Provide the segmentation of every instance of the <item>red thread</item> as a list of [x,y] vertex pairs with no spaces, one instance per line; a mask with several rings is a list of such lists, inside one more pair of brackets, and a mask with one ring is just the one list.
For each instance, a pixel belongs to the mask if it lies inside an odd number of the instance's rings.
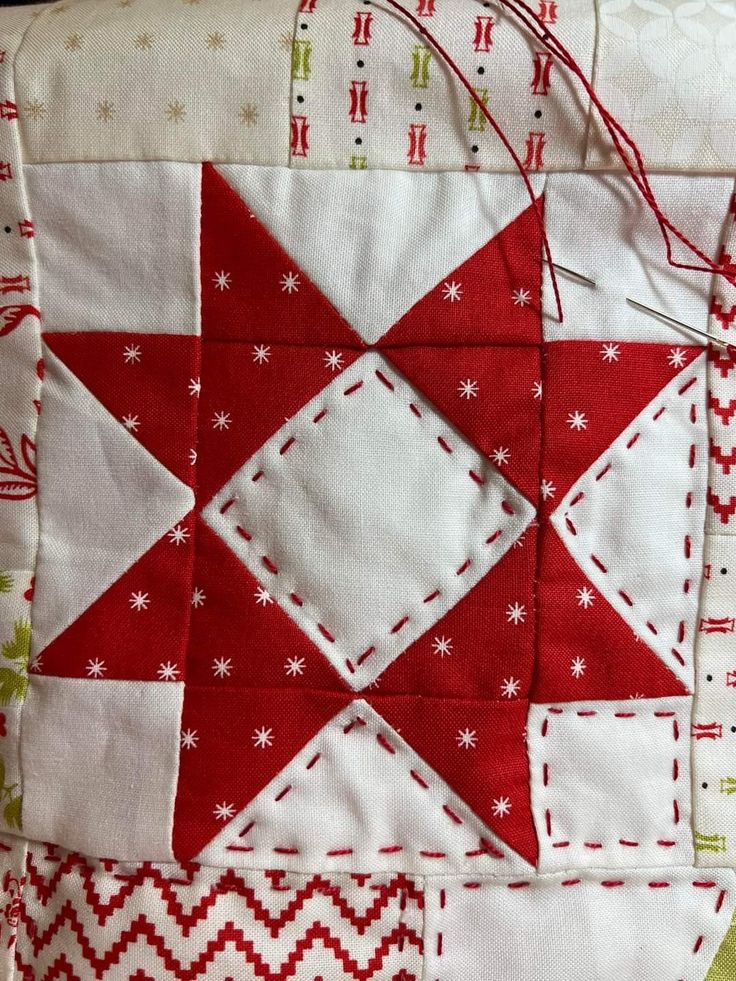
[[275,801],[277,802],[283,799],[292,789],[292,785],[288,785],[275,797]]
[[591,554],[590,558],[591,560],[601,572],[606,573],[608,572],[607,568],[597,556]]
[[424,598],[423,603],[427,603],[431,602],[440,596],[441,594],[439,590],[435,590],[426,597]]
[[487,538],[485,544],[492,544],[500,538],[502,534],[502,530],[498,529],[491,535]]
[[223,504],[220,509],[220,515],[225,514],[232,506],[235,502],[236,498],[233,497]]
[[403,616],[390,630],[391,634],[395,634],[399,632],[409,621],[409,616]]
[[696,940],[693,950],[693,954],[697,954],[701,948],[704,939],[701,934]]
[[412,769],[410,772],[411,777],[424,789],[428,789],[429,785],[421,776],[418,772]]
[[444,804],[443,809],[453,822],[459,825],[463,824],[462,820],[448,804]]
[[313,420],[312,420],[315,424],[320,422],[327,414],[327,410],[328,409],[324,408],[314,416]]
[[290,598],[293,603],[301,608],[303,605],[303,601],[299,595],[294,592],[290,593]]
[[316,753],[310,760],[306,765],[307,770],[311,769],[317,762],[321,758],[321,753]]
[[376,369],[375,372],[376,376],[380,382],[392,392],[395,390],[395,386],[380,370]]
[[325,853],[327,857],[332,857],[348,855],[353,854],[353,848],[344,848],[342,849],[334,849],[330,850]]
[[317,623],[317,627],[319,631],[326,640],[331,643],[335,643],[335,638],[325,626],[321,623]]
[[346,396],[352,395],[360,389],[363,385],[363,381],[361,380],[348,387],[343,393]]
[[444,451],[450,454],[453,452],[452,448],[442,436],[438,436],[437,441]]
[[410,403],[409,406],[410,410],[419,418],[422,418],[422,414],[419,408],[414,403]]
[[264,474],[263,470],[259,470],[251,478],[252,482],[257,482]]
[[278,574],[278,568],[272,560],[267,556],[262,556],[261,560],[266,569],[273,574],[276,575]]
[[279,451],[280,455],[284,455],[291,447],[296,441],[296,437],[292,436],[280,447]]
[[243,538],[247,541],[252,541],[252,535],[245,529],[242,526],[238,525],[236,527],[236,532]]
[[472,562],[468,557],[461,565],[456,571],[456,575],[459,576],[463,574],[472,566]]
[[502,509],[505,513],[513,516],[515,513],[513,508],[510,503],[505,500],[501,502]]
[[485,485],[486,481],[484,478],[471,469],[469,470],[469,474],[473,481],[480,485]]
[[382,733],[376,733],[376,739],[381,747],[392,755],[395,755],[396,751],[395,747],[394,747]]

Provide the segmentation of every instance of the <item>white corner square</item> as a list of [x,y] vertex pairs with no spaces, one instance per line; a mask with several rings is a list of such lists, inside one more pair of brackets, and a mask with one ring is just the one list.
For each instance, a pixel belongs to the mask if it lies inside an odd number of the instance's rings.
[[83,330],[136,331],[167,333],[196,333],[199,329],[199,262],[200,166],[192,164],[153,161],[129,162],[27,165],[25,171],[38,260],[39,300],[46,330],[78,331]]
[[373,681],[385,667],[462,598],[499,560],[533,519],[534,509],[380,354],[370,351],[339,376],[253,455],[207,506],[202,515],[322,651],[353,688],[361,688]]
[[23,830],[29,838],[59,843],[91,855],[108,855],[112,849],[118,859],[172,861],[171,835],[178,768],[179,734],[184,684],[32,677],[24,709],[21,748],[23,780]]
[[[545,265],[543,283],[544,334],[547,341],[572,339],[623,340],[679,344],[700,342],[696,334],[681,330],[628,302],[632,300],[701,331],[707,331],[712,280],[710,275],[669,265],[658,222],[626,174],[549,174],[545,190],[545,226],[557,272],[564,314],[563,324],[558,321],[549,270]],[[684,175],[658,175],[651,178],[651,186],[665,214],[710,256],[716,259],[733,189],[733,178]],[[684,263],[700,261],[675,241],[674,257]]]
[[539,869],[544,872],[580,867],[635,867],[692,864],[693,850],[690,822],[690,696],[661,699],[534,705],[530,707],[528,730],[533,814],[539,842]]

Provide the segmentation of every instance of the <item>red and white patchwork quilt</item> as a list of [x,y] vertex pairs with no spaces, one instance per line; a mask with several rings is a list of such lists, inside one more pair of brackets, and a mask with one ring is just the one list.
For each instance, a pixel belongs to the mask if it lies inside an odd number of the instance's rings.
[[[0,14],[0,159],[0,439],[0,979],[354,981],[728,980],[736,977],[736,767],[736,605],[736,346],[734,155],[694,170],[674,143],[651,150],[651,197],[721,274],[669,264],[655,214],[626,172],[596,169],[597,141],[566,132],[581,107],[558,60],[535,48],[502,4],[423,0],[410,6],[415,21],[445,39],[474,93],[454,123],[453,88],[435,48],[392,4],[317,0],[211,7],[161,0],[68,0]],[[588,3],[534,4],[535,15],[566,39],[589,76],[625,21],[644,60],[668,5],[606,2],[596,36]],[[487,116],[505,63],[516,80],[511,138],[523,173],[500,164]],[[165,47],[196,34],[219,131],[195,93],[194,68]],[[151,119],[125,95],[125,72],[149,72]],[[107,83],[99,60],[116,39],[125,48]],[[252,86],[225,115],[227,77]],[[686,10],[675,25],[703,43]]]

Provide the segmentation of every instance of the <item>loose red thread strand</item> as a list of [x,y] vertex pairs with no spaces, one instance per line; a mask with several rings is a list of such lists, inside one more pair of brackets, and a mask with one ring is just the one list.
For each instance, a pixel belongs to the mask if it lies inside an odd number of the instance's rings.
[[550,246],[539,201],[524,166],[505,133],[475,91],[471,83],[443,46],[411,12],[396,0],[387,0],[387,3],[411,23],[414,27],[429,43],[433,47],[467,91],[507,150],[523,180],[540,228],[544,251],[550,274],[559,321],[563,322],[562,304]]
[[[530,7],[522,0],[498,0],[503,8],[518,21],[579,80],[606,128],[617,152],[637,189],[656,218],[664,240],[668,264],[679,269],[710,272],[722,276],[732,285],[736,285],[736,279],[728,264],[721,264],[711,259],[676,226],[662,210],[651,187],[641,152],[632,137],[602,103],[593,86],[572,55]],[[413,26],[437,53],[456,77],[506,148],[523,180],[541,230],[544,251],[549,269],[559,321],[563,323],[562,305],[550,247],[538,201],[524,166],[502,129],[474,89],[471,83],[447,51],[425,26],[405,7],[396,0],[385,0],[388,4]],[[669,232],[675,236],[703,265],[680,262],[674,258]]]
[[[636,143],[624,128],[601,102],[593,86],[571,54],[531,8],[522,0],[499,0],[500,4],[519,21],[578,78],[606,127],[616,150],[637,187],[657,219],[665,244],[668,263],[674,267],[688,270],[709,272],[721,275],[732,285],[736,285],[736,280],[728,264],[720,264],[712,260],[679,229],[670,220],[662,210],[649,183],[647,172],[641,153]],[[683,245],[703,262],[704,266],[679,262],[674,258],[668,232],[672,233]],[[621,139],[628,146],[636,162],[635,168],[622,144]]]

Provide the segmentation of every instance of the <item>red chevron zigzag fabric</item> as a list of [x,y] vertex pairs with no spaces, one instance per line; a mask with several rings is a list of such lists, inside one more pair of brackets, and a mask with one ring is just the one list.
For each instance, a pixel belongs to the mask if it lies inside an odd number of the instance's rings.
[[[443,31],[475,94],[450,125],[440,55],[393,4],[282,0],[270,5],[186,4],[174,15],[163,0],[84,5],[74,0],[0,18],[0,500],[0,981],[730,981],[736,977],[735,664],[736,379],[736,202],[732,172],[714,164],[689,173],[664,121],[647,194],[603,159],[590,118],[582,146],[566,133],[580,108],[555,61],[513,23],[509,5],[420,0],[409,6],[418,23]],[[656,49],[681,30],[702,47],[707,29],[687,4],[601,4],[592,30],[588,0],[533,5],[548,31],[558,24],[586,70],[613,85],[606,54],[619,36],[657,73]],[[503,79],[499,57],[527,70],[509,135],[525,176],[496,162],[488,110]],[[723,274],[671,265],[664,253],[653,201]],[[39,43],[59,71],[31,92],[25,60]],[[140,73],[151,80],[149,119],[130,103]],[[201,50],[184,73],[165,45],[184,52],[195,34]],[[724,139],[701,132],[703,161],[719,154]],[[186,80],[200,61],[209,109]],[[267,63],[240,27],[247,21],[269,52]],[[109,88],[94,65],[111,44]],[[715,6],[725,45],[733,17]],[[633,53],[615,78],[639,77]],[[114,50],[131,71],[123,86]],[[241,72],[249,51],[252,95]]]

